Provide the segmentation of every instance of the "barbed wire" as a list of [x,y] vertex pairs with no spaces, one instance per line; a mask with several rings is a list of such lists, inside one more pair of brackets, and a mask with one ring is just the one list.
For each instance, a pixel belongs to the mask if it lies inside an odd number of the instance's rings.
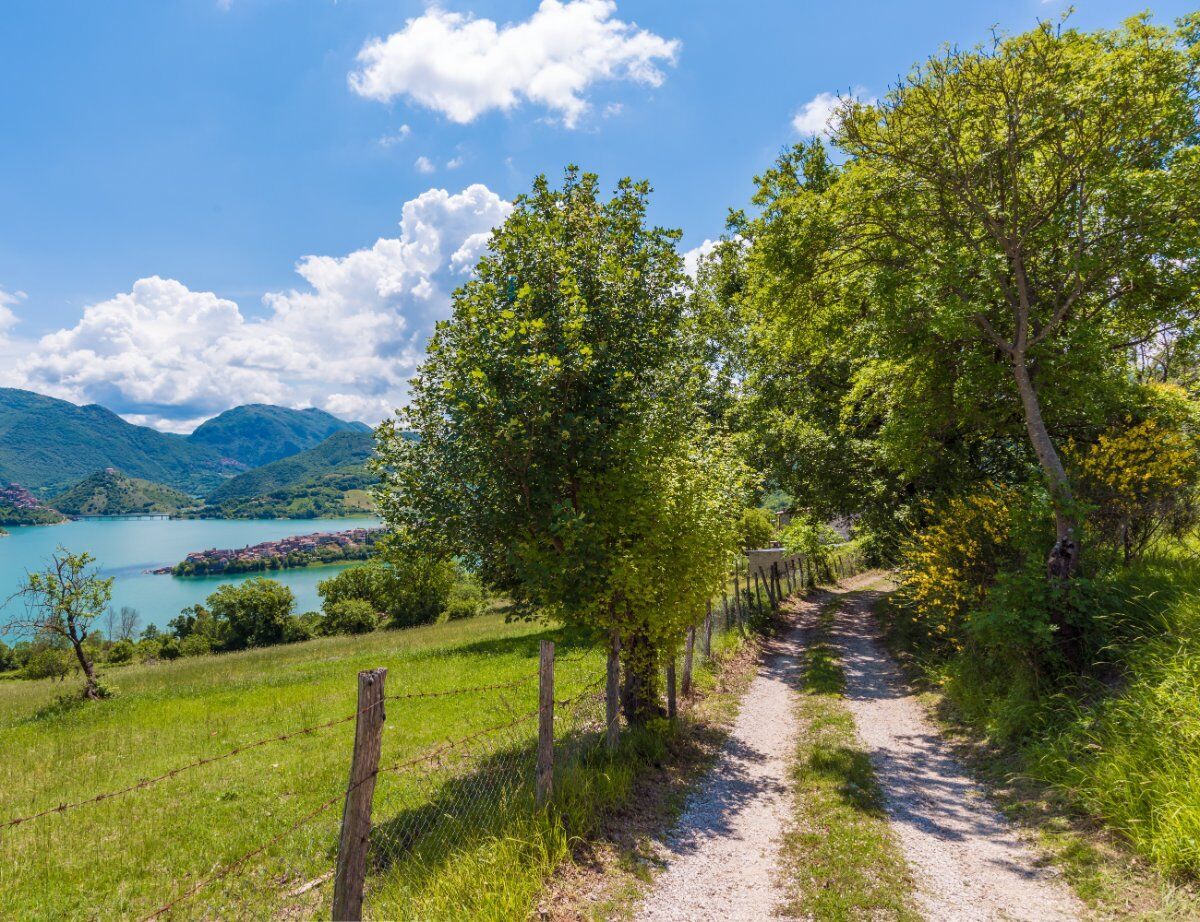
[[240,745],[231,750],[217,755],[204,757],[150,778],[143,779],[124,788],[99,794],[76,802],[65,803],[25,816],[12,819],[0,824],[0,829],[11,828],[39,818],[107,800],[151,786],[197,768],[223,761],[246,752],[273,743],[282,742],[356,720],[359,716],[377,706],[378,702],[349,715],[297,730],[262,738],[250,743]]

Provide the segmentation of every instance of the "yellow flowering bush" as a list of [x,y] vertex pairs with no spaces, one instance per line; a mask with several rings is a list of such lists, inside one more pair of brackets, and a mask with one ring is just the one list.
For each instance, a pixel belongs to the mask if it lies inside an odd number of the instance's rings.
[[1131,417],[1108,431],[1084,451],[1071,444],[1066,454],[1076,472],[1080,495],[1094,508],[1089,518],[1101,542],[1120,548],[1127,562],[1142,553],[1155,538],[1161,535],[1179,536],[1195,527],[1200,509],[1197,504],[1197,482],[1200,477],[1200,457],[1195,436],[1190,430],[1190,407],[1171,388],[1159,387],[1152,389],[1151,415],[1141,420]]
[[929,641],[961,650],[968,618],[981,607],[1000,570],[1013,560],[1013,510],[1018,500],[1015,491],[992,485],[975,493],[950,499],[940,506],[927,508],[932,524],[911,538],[904,548],[904,564],[901,570],[901,598],[914,626],[923,630]]

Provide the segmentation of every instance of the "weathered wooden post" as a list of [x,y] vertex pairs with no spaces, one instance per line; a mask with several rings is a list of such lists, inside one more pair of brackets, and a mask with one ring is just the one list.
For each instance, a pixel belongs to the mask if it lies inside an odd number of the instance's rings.
[[[740,622],[741,619],[741,591],[739,581],[739,565],[735,562],[734,585],[734,613]],[[726,631],[730,626],[727,622]]]
[[754,570],[754,596],[759,612],[761,612],[763,607],[762,599],[761,580],[758,570]]
[[707,604],[707,614],[705,622],[704,644],[703,649],[705,660],[710,662],[712,651],[711,646],[714,617],[711,600]]
[[696,633],[696,627],[690,626],[686,635],[682,682],[682,693],[685,698],[690,696],[692,688],[692,680],[693,662]]
[[672,653],[666,667],[667,701],[667,711],[669,719],[674,720],[677,714],[676,689],[676,677],[675,654]]
[[614,628],[611,633],[607,662],[606,689],[606,712],[607,746],[610,751],[615,751],[619,743],[619,668],[620,636],[618,631]]
[[340,834],[331,914],[335,922],[356,922],[361,919],[373,796],[381,753],[382,733],[385,721],[385,686],[386,668],[358,672],[358,705],[353,752]]
[[554,642],[543,639],[540,644],[539,677],[539,724],[537,766],[536,793],[538,806],[543,806],[548,803],[552,794],[553,780],[553,731],[554,709]]

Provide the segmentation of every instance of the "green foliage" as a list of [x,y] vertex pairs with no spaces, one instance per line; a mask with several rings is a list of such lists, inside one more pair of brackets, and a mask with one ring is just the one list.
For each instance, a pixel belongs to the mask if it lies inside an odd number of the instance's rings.
[[388,615],[388,627],[401,628],[430,623],[437,620],[446,607],[457,576],[457,569],[453,561],[433,557],[414,546],[401,544],[393,537],[380,542],[375,558],[365,566],[349,568],[317,585],[327,614],[330,606],[346,600],[361,600],[369,603],[374,611]]
[[802,554],[813,560],[824,559],[829,548],[842,543],[842,538],[833,528],[810,513],[794,513],[790,522],[780,533],[779,537],[788,554]]
[[72,658],[67,650],[47,644],[37,644],[31,649],[22,666],[22,676],[27,679],[64,679],[70,674],[72,666]]
[[[686,321],[685,278],[675,246],[679,233],[646,226],[649,185],[623,180],[610,200],[602,201],[596,177],[570,167],[559,190],[540,177],[495,234],[472,279],[456,293],[453,319],[438,325],[402,420],[385,422],[379,429],[379,507],[393,529],[440,557],[456,557],[524,610],[560,615],[570,621],[626,633],[625,664],[649,681],[662,642],[682,630],[683,609],[694,620],[708,595],[719,583],[746,483],[726,440],[704,431],[702,392],[704,369],[700,338]],[[404,441],[400,423],[420,433],[420,441]]]
[[486,607],[486,597],[482,586],[474,577],[463,576],[454,585],[450,592],[445,611],[445,617],[448,621],[475,617],[483,613]]
[[18,661],[12,649],[4,642],[0,640],[0,672],[7,672],[18,668]]
[[132,641],[127,639],[123,639],[113,643],[106,652],[106,657],[109,662],[115,664],[122,664],[131,662],[135,655],[136,650]]
[[202,514],[231,518],[308,518],[350,515],[364,512],[363,503],[354,499],[355,491],[362,491],[373,485],[374,479],[367,470],[366,463],[375,448],[372,433],[356,430],[339,431],[310,449],[268,464],[230,479],[208,497]]
[[95,473],[55,497],[50,503],[54,508],[69,515],[105,515],[160,514],[174,515],[194,505],[195,501],[186,494],[161,484],[130,477],[114,469],[107,469]]
[[207,600],[206,605],[216,619],[224,622],[227,632],[225,644],[230,649],[267,646],[284,642],[294,606],[294,596],[289,588],[275,581],[260,577],[255,577],[238,584],[220,586]]
[[739,526],[739,537],[740,547],[744,549],[760,549],[769,547],[776,536],[776,519],[767,509],[747,507],[743,512]]
[[349,598],[325,604],[325,612],[321,622],[321,632],[326,635],[345,634],[364,634],[375,630],[379,624],[379,617],[371,603],[360,599]]
[[258,468],[283,458],[296,455],[314,448],[338,432],[368,432],[368,427],[361,423],[348,423],[318,408],[293,409],[276,406],[255,404],[236,407],[202,423],[187,439],[191,443],[212,449],[222,457],[231,459],[251,468]]

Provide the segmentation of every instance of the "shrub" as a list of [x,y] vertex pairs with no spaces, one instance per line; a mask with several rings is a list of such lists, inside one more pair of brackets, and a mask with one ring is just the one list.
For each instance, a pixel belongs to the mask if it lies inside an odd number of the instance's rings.
[[378,559],[364,566],[348,568],[330,579],[322,581],[318,587],[326,613],[331,604],[351,599],[369,602],[375,611],[388,615],[390,627],[405,627],[434,622],[447,606],[451,590],[457,577],[457,568],[453,561],[441,560],[414,551],[402,549],[395,543],[381,541]]
[[213,652],[213,645],[208,636],[196,633],[191,633],[178,642],[183,656],[187,657],[205,655]]
[[445,611],[445,620],[457,620],[474,617],[482,613],[486,603],[485,594],[482,587],[478,581],[472,577],[464,576],[453,586]]
[[128,663],[133,660],[135,653],[135,647],[132,641],[126,639],[122,639],[112,644],[107,653],[107,658],[110,663],[119,664]]
[[829,547],[842,543],[842,538],[833,528],[809,514],[795,514],[790,523],[780,532],[779,539],[790,554],[802,554],[811,559],[823,559]]
[[12,650],[2,641],[0,641],[0,672],[10,671],[18,668],[18,664]]
[[225,623],[228,633],[227,645],[231,649],[268,646],[284,642],[294,606],[294,596],[291,590],[276,581],[256,576],[238,585],[223,585],[207,599],[207,605],[214,617]]
[[743,512],[739,526],[739,534],[740,546],[744,549],[760,549],[770,547],[776,536],[776,519],[769,511],[759,508],[746,508]]
[[1180,537],[1195,528],[1200,515],[1197,487],[1200,476],[1200,455],[1195,435],[1191,431],[1192,411],[1185,398],[1166,386],[1149,389],[1150,401],[1142,419],[1129,415],[1122,425],[1110,429],[1084,451],[1071,444],[1066,454],[1075,471],[1080,494],[1093,508],[1089,518],[1100,542],[1120,549],[1127,563],[1143,554],[1155,538],[1162,536]]
[[72,666],[70,654],[65,650],[46,645],[37,645],[31,651],[22,668],[22,675],[29,679],[38,679],[51,678],[64,679],[71,671]]
[[368,633],[376,629],[379,623],[379,618],[373,606],[367,601],[359,599],[347,599],[327,605],[322,623],[322,632],[328,635],[344,634],[351,635]]
[[160,643],[158,653],[159,658],[170,661],[180,658],[183,655],[180,643],[175,637],[168,637]]

